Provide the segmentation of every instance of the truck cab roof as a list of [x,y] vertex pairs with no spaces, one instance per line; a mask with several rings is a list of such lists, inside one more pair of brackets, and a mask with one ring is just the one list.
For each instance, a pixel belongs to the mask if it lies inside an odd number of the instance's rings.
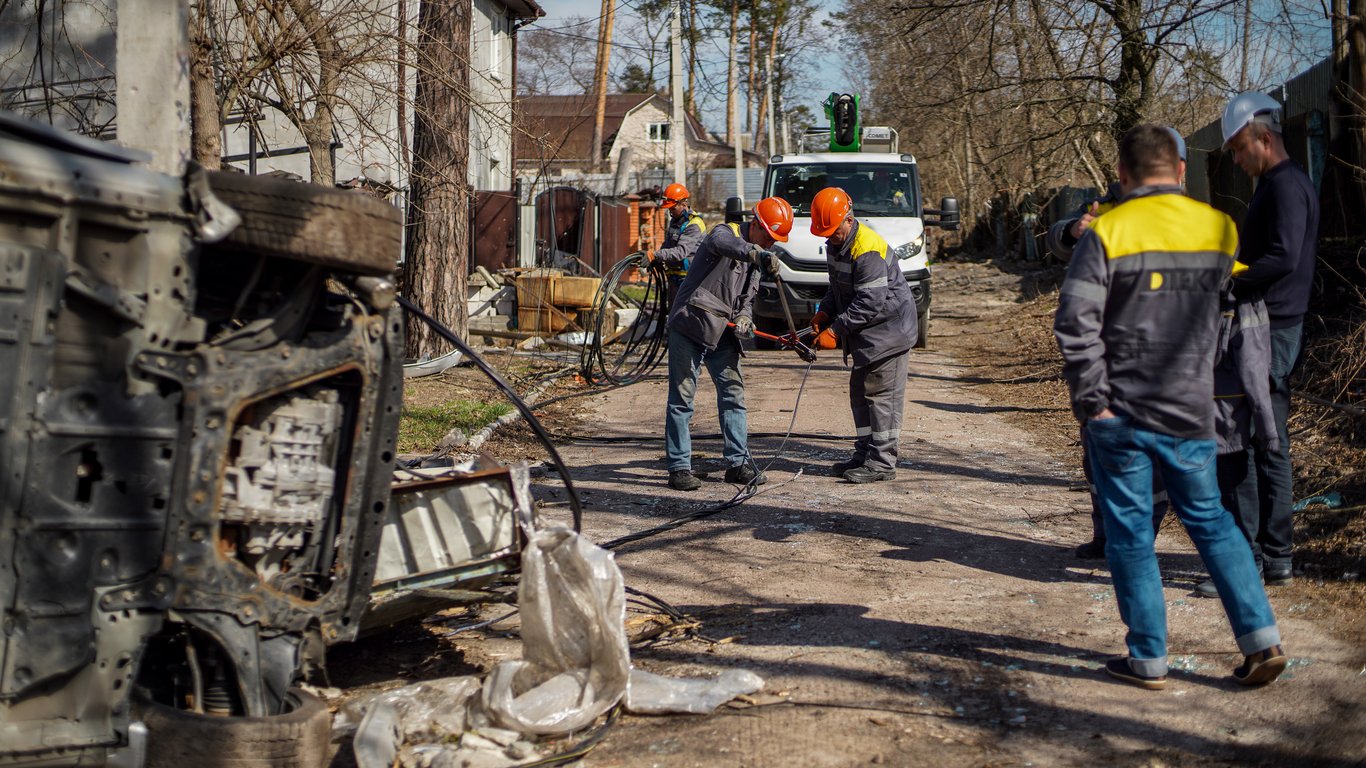
[[770,158],[769,165],[823,164],[840,163],[900,163],[916,164],[915,158],[907,153],[832,152],[817,153],[775,155]]

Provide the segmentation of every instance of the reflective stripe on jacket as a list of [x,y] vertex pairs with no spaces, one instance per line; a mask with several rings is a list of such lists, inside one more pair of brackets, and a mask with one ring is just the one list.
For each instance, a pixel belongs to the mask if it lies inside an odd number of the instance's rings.
[[891,255],[887,242],[870,227],[856,221],[852,232],[842,248],[836,249],[827,244],[827,264],[829,287],[818,308],[833,318],[830,327],[839,339],[847,356],[852,355],[855,367],[861,367],[908,350],[913,346],[918,330],[914,301],[897,259]]
[[686,336],[709,350],[717,346],[729,323],[742,316],[752,316],[753,303],[759,287],[758,268],[752,265],[750,255],[755,246],[743,237],[748,229],[736,224],[717,225],[708,232],[693,256],[690,268],[680,287],[672,305],[668,322],[669,328]]
[[663,246],[655,252],[664,261],[667,274],[681,276],[687,274],[690,262],[695,252],[700,245],[706,233],[705,225],[701,217],[694,212],[690,211],[683,216],[670,218],[666,228]]
[[1214,401],[1214,362],[1220,322],[1220,296],[1237,254],[1237,231],[1229,216],[1185,196],[1178,185],[1155,185],[1134,190],[1117,208],[1096,220],[1077,245],[1061,290],[1054,330],[1061,351],[1075,415],[1083,422],[1107,407],[1125,412],[1144,428],[1179,437],[1211,439],[1215,436]]

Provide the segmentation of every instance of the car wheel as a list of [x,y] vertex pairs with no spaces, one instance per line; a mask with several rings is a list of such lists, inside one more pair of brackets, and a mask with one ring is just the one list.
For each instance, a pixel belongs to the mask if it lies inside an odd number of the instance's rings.
[[241,215],[243,221],[225,239],[221,245],[260,254],[293,259],[344,271],[373,275],[386,275],[394,271],[401,249],[403,233],[402,210],[365,193],[294,181],[229,172],[211,172],[207,175],[212,192]]
[[217,768],[321,768],[328,763],[331,728],[331,714],[321,700],[299,689],[292,689],[286,694],[287,712],[278,716],[256,717],[229,717],[195,713],[156,703],[142,703],[139,716],[148,729],[146,768]]
[[918,324],[918,332],[916,341],[914,347],[921,349],[927,348],[930,322],[930,310],[927,306],[923,313],[918,314],[917,318]]

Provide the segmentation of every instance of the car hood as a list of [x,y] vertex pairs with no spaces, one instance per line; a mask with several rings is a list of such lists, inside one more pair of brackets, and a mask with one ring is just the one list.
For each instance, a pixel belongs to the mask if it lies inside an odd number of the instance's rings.
[[[811,221],[809,217],[797,217],[794,222],[788,241],[779,245],[797,260],[813,267],[823,267],[825,263],[825,239],[812,235],[810,231]],[[860,217],[860,222],[869,226],[886,240],[890,248],[895,248],[911,241],[923,234],[924,226],[921,219],[913,217]],[[907,272],[927,268],[928,262],[924,248],[916,256],[901,261],[902,269]]]

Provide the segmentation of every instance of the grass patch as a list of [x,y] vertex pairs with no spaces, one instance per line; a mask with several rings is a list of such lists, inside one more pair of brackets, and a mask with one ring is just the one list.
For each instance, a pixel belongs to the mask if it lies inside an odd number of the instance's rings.
[[454,400],[431,406],[415,406],[405,407],[402,412],[398,440],[399,453],[430,452],[451,429],[458,427],[469,436],[513,409],[511,404],[499,402],[491,403],[474,400]]

